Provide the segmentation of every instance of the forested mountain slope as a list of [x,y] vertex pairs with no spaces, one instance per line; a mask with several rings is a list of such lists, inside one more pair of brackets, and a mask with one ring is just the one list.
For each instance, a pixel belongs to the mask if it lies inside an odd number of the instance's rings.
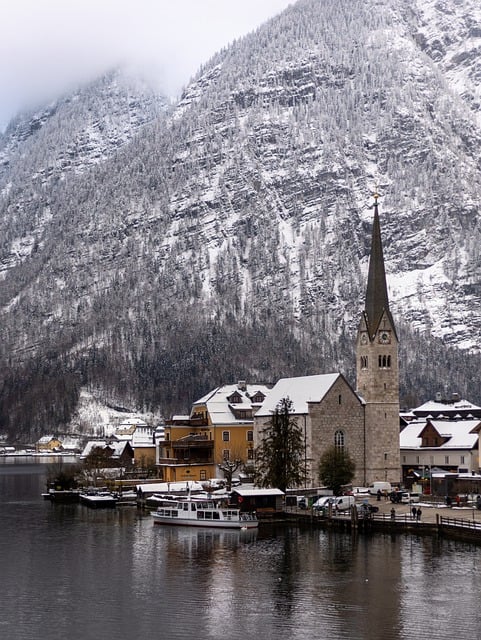
[[31,118],[18,118],[4,135],[0,152],[3,164],[0,175],[2,371],[1,425],[12,432],[37,432],[70,422],[82,385],[110,401],[162,413],[187,410],[191,401],[213,386],[238,379],[273,382],[280,376],[343,370],[354,384],[353,342],[364,295],[370,236],[372,190],[378,185],[381,193],[381,221],[393,314],[402,329],[403,405],[420,401],[447,385],[477,402],[480,334],[479,233],[481,184],[478,149],[481,138],[477,77],[480,12],[473,0],[436,2],[429,0],[301,0],[255,32],[232,45],[204,65],[175,108],[167,113],[163,101],[144,89],[133,94],[118,89],[119,76],[109,76]]

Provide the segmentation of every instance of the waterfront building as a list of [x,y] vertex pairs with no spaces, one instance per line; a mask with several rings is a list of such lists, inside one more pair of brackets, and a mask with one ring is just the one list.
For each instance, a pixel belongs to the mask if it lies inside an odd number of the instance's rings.
[[441,394],[437,394],[436,399],[426,402],[403,416],[404,425],[400,434],[400,448],[402,475],[404,483],[409,485],[414,477],[418,477],[425,491],[429,492],[431,488],[432,471],[435,469],[438,475],[442,472],[453,475],[478,474],[480,470],[479,435],[481,428],[481,408],[460,397],[456,392],[449,399],[443,398]]
[[366,486],[376,481],[387,481],[397,485],[400,481],[399,429],[399,384],[398,339],[393,318],[390,312],[381,237],[378,207],[378,194],[375,195],[373,228],[365,304],[356,337],[357,391],[352,387],[341,373],[280,379],[255,415],[254,426],[256,444],[260,442],[262,434],[280,400],[288,397],[292,402],[292,413],[304,435],[304,464],[306,475],[306,486],[316,486],[320,459],[323,453],[332,446],[347,450],[355,462],[356,470],[353,484]]
[[271,390],[267,385],[258,384],[252,385],[240,380],[237,384],[224,385],[211,391],[193,404],[189,415],[178,415],[165,422],[164,440],[159,442],[157,462],[160,477],[167,482],[194,480],[205,481],[215,478],[223,478],[218,465],[227,460],[242,460],[244,466],[254,463],[253,415]]

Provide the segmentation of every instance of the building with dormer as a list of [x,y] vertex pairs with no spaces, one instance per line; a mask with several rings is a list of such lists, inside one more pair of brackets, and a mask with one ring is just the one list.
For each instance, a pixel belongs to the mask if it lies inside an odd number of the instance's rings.
[[190,480],[204,481],[223,476],[217,466],[224,460],[240,459],[247,465],[254,460],[254,446],[253,417],[271,389],[266,385],[251,385],[241,381],[236,384],[226,385],[216,388],[197,401],[193,403],[190,414],[175,416],[165,423],[164,440],[159,443],[157,465],[161,478],[167,482]]
[[481,430],[481,408],[454,394],[447,400],[439,393],[434,401],[429,401],[411,411],[408,419],[400,434],[400,449],[403,480],[407,485],[414,476],[422,479],[426,482],[430,477],[432,469],[451,474],[469,474],[478,473],[481,468],[479,454],[479,434]]

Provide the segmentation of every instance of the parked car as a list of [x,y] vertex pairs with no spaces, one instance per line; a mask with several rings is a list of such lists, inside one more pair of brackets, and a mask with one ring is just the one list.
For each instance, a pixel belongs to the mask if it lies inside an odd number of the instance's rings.
[[379,507],[375,505],[373,505],[369,503],[362,503],[356,505],[357,510],[360,516],[361,515],[368,515],[379,512]]
[[407,504],[418,503],[420,500],[420,495],[419,493],[409,492],[402,492],[401,503]]
[[402,498],[405,492],[399,491],[392,491],[389,496],[392,503],[400,503],[402,502]]
[[334,500],[334,496],[322,496],[315,501],[312,506],[313,509],[319,511],[325,509],[327,509],[330,502]]

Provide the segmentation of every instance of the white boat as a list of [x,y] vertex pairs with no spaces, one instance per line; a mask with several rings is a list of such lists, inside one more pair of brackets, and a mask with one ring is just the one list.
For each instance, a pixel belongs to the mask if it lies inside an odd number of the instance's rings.
[[110,492],[100,491],[91,491],[87,492],[80,493],[80,502],[90,507],[99,508],[115,507],[117,502],[117,497]]
[[236,529],[253,529],[258,527],[258,521],[254,513],[242,512],[239,508],[217,504],[212,500],[186,498],[184,499],[164,500],[157,510],[151,513],[155,524],[162,524]]

